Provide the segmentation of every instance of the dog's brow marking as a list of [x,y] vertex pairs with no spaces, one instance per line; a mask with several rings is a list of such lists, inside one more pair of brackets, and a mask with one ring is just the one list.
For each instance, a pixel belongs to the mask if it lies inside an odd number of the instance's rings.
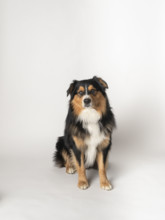
[[85,92],[83,91],[85,90],[83,86],[80,86],[78,90],[78,92],[81,91]]

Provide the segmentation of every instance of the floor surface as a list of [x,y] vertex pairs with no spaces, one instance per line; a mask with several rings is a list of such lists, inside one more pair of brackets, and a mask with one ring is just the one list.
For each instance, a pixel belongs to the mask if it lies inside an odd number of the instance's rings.
[[59,169],[53,166],[52,159],[52,148],[46,151],[38,157],[35,155],[11,155],[7,157],[1,157],[0,164],[0,219],[5,220],[34,220],[73,219],[94,219],[129,220],[135,219],[153,220],[157,219],[162,220],[165,218],[165,174],[164,176],[165,164],[164,153],[151,147],[152,150],[148,150],[145,140],[139,149],[140,143],[131,143],[131,137],[127,142],[126,139],[117,140],[117,134],[114,134],[114,141],[109,160],[109,166],[107,172],[108,177],[113,185],[113,189],[109,191],[100,190],[98,172],[95,170],[87,170],[87,175],[90,186],[87,190],[81,190],[77,188],[77,173],[73,174],[66,174],[64,168]]

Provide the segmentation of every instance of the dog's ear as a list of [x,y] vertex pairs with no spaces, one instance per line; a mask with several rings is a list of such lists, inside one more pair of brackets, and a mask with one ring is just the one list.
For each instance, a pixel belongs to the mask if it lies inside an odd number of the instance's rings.
[[72,93],[74,90],[75,86],[77,82],[77,80],[74,80],[70,85],[67,91],[67,96],[72,94]]
[[105,90],[106,89],[108,89],[108,85],[102,78],[94,76],[93,79],[94,80]]

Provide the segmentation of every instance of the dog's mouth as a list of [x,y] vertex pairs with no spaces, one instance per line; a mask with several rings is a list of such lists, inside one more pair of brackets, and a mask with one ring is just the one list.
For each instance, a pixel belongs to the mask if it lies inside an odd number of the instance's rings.
[[92,108],[92,105],[90,104],[86,104],[85,103],[84,108]]

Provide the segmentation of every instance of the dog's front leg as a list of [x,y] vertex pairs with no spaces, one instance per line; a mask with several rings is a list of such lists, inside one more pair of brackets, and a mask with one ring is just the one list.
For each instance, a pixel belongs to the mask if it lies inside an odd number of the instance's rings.
[[81,165],[77,164],[78,178],[78,186],[80,189],[84,189],[88,188],[88,182],[86,176],[86,172],[84,162],[84,153],[81,153],[81,157],[80,161],[81,163],[79,164]]
[[73,161],[77,171],[78,175],[78,187],[81,189],[87,189],[88,187],[88,182],[86,176],[86,172],[84,162],[84,153],[80,151],[77,148],[75,153],[73,150]]
[[101,188],[106,190],[110,190],[112,189],[112,185],[110,183],[107,178],[106,171],[106,165],[108,153],[109,152],[105,153],[105,151],[103,151],[106,150],[106,149],[99,151],[98,152],[97,157],[97,161],[99,173],[100,181],[100,186]]

